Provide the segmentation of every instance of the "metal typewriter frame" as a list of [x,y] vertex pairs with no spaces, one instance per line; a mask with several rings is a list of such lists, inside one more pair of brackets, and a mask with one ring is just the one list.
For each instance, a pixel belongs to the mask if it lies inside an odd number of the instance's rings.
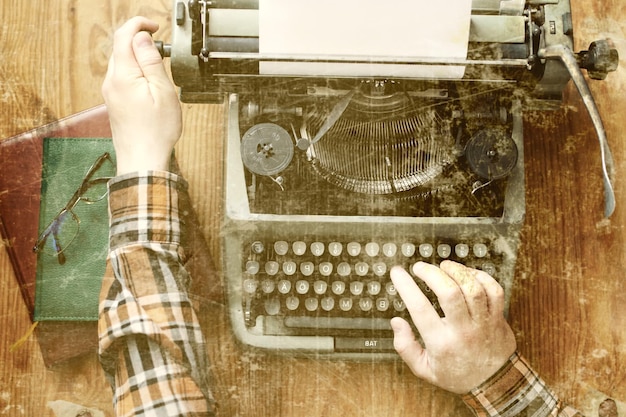
[[[486,217],[412,217],[306,216],[296,215],[292,216],[250,213],[244,175],[244,167],[241,159],[238,96],[232,93],[229,97],[226,125],[225,168],[224,186],[225,194],[225,206],[223,232],[223,254],[241,253],[242,243],[249,236],[271,237],[281,225],[289,227],[281,229],[279,236],[285,239],[296,239],[304,235],[341,236],[345,238],[357,239],[385,238],[396,240],[400,237],[415,239],[436,237],[470,239],[474,236],[493,236],[504,259],[499,268],[504,279],[500,281],[509,300],[514,272],[519,234],[525,216],[524,173],[523,163],[518,163],[509,176],[503,216],[498,218]],[[339,353],[334,351],[334,337],[304,336],[275,336],[267,337],[245,326],[242,298],[241,261],[237,256],[224,256],[224,274],[227,285],[228,303],[233,331],[239,340],[246,345],[290,354],[299,353],[338,358],[371,358],[373,353]],[[523,162],[523,140],[520,102],[517,102],[514,114],[512,137],[518,147],[518,160]],[[377,358],[397,358],[396,354],[376,352]]]
[[[372,358],[372,353],[336,353],[332,337],[298,336],[273,336],[269,339],[246,326],[243,319],[241,261],[231,254],[241,253],[242,242],[246,236],[271,236],[277,226],[288,224],[289,228],[281,233],[280,238],[297,238],[304,234],[339,234],[366,239],[375,236],[382,238],[402,236],[414,238],[435,236],[446,238],[481,236],[493,236],[504,259],[500,267],[505,279],[501,281],[509,301],[520,230],[524,220],[524,188],[522,106],[553,108],[560,102],[562,91],[572,78],[592,118],[600,143],[605,191],[605,216],[611,216],[615,203],[611,185],[612,161],[601,120],[580,68],[586,68],[592,77],[601,79],[616,68],[617,52],[603,45],[574,55],[571,17],[569,0],[473,0],[470,35],[470,41],[496,44],[504,37],[525,45],[528,52],[523,57],[486,59],[425,59],[417,57],[410,59],[385,56],[331,56],[302,54],[291,56],[260,54],[255,47],[254,28],[250,31],[246,24],[234,25],[235,37],[242,36],[245,42],[233,44],[232,39],[221,39],[223,26],[218,21],[230,18],[230,13],[235,12],[253,26],[259,0],[173,0],[172,29],[172,44],[163,46],[162,55],[170,57],[174,82],[181,88],[181,101],[223,103],[227,96],[224,190],[225,196],[223,238],[224,262],[224,271],[232,327],[237,339],[246,345],[291,354],[295,352],[339,358]],[[255,71],[260,61],[285,61],[438,65],[463,65],[471,70],[465,81],[517,83],[521,80],[509,78],[507,70],[526,72],[523,82],[529,97],[524,103],[514,100],[512,110],[513,126],[512,137],[518,148],[519,161],[507,180],[503,217],[434,217],[283,216],[251,213],[248,203],[243,164],[241,160],[238,93],[249,83],[270,78]],[[475,76],[483,68],[496,78],[487,81]],[[379,353],[378,358],[397,356]],[[491,69],[506,69],[501,74]],[[247,68],[241,74],[236,68]]]

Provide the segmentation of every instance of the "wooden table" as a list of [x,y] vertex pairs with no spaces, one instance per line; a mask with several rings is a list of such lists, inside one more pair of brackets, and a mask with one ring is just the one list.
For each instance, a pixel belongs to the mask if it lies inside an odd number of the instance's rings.
[[[609,222],[602,219],[603,200],[597,139],[574,88],[567,88],[562,110],[548,113],[532,112],[525,116],[527,213],[510,316],[521,350],[562,397],[590,415],[599,400],[609,396],[622,403],[626,402],[626,329],[625,257],[626,193],[626,150],[622,135],[626,127],[626,64],[622,61],[621,68],[605,81],[590,84],[605,122],[616,165],[617,210]],[[170,39],[170,1],[35,0],[27,2],[2,2],[0,48],[0,137],[7,137],[101,103],[100,88],[111,49],[113,30],[133,15],[143,14],[162,24],[155,38]],[[232,340],[222,307],[216,304],[202,313],[209,322],[210,352],[219,387],[218,395],[225,416],[470,416],[457,397],[417,380],[402,363],[375,363],[326,362],[313,359],[280,358],[242,351]],[[54,415],[47,405],[49,401],[64,400],[102,410],[111,416],[111,393],[93,353],[49,369],[44,366],[36,339],[31,337],[21,349],[10,353],[9,346],[31,325],[5,251],[0,251],[0,415]],[[218,105],[184,105],[184,136],[177,150],[183,172],[190,182],[192,198],[213,255],[220,254],[219,234],[224,110]],[[577,49],[586,49],[590,41],[611,37],[622,54],[626,58],[626,3],[619,0],[572,0]]]

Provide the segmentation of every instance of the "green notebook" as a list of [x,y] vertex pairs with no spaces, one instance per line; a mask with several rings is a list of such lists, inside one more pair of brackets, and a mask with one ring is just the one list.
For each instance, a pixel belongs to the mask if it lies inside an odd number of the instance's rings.
[[[38,243],[34,321],[96,321],[98,314],[98,299],[108,251],[108,201],[106,193],[106,179],[115,175],[115,169],[112,139],[45,138],[43,149],[43,163],[39,228],[39,233],[49,231],[47,237]],[[75,205],[64,212],[59,220],[51,222],[74,197],[79,197]],[[98,167],[92,165],[98,160],[102,163]],[[91,175],[86,181],[85,176],[91,170]],[[105,152],[109,154],[109,158],[104,157]]]

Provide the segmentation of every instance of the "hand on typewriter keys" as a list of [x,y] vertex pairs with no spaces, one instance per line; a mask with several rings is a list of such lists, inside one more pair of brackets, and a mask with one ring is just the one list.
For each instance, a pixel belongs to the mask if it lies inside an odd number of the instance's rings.
[[492,376],[516,350],[516,342],[512,331],[503,315],[504,303],[503,290],[495,280],[485,272],[472,269],[451,261],[443,261],[439,267],[421,262],[416,263],[412,269],[413,273],[427,284],[437,296],[445,317],[440,317],[427,298],[414,281],[412,276],[402,268],[396,267],[391,270],[391,278],[398,292],[404,301],[412,319],[424,343],[424,347],[415,338],[409,323],[400,317],[393,318],[391,323],[394,331],[394,347],[416,376],[449,391],[459,394],[468,392]]
[[114,144],[116,150],[118,175],[134,171],[167,169],[172,150],[182,131],[181,109],[176,91],[166,72],[160,55],[153,42],[150,34],[158,30],[158,24],[142,17],[133,17],[116,31],[113,50],[108,69],[102,88],[102,92],[109,114]]

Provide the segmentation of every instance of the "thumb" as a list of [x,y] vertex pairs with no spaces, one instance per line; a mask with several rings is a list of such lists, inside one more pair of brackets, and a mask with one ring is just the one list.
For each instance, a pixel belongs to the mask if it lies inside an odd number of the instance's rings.
[[147,78],[149,82],[153,82],[157,81],[161,78],[167,78],[167,74],[164,67],[161,55],[156,48],[150,34],[145,31],[140,31],[133,37],[133,49],[137,63],[142,71],[143,75]]
[[391,326],[394,333],[394,347],[400,356],[416,376],[429,380],[430,375],[426,350],[422,346],[415,338],[412,328],[406,320],[395,316],[391,321]]

